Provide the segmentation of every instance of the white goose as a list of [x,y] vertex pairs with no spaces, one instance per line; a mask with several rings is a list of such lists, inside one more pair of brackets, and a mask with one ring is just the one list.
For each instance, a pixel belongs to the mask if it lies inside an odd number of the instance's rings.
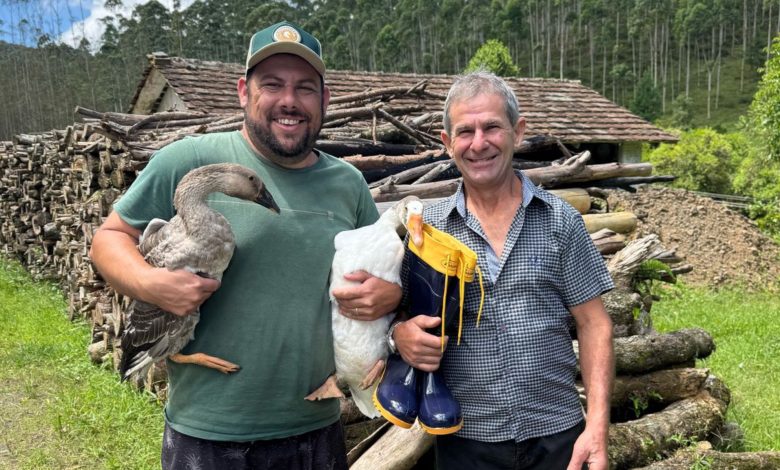
[[[171,270],[184,269],[202,276],[220,280],[231,259],[235,246],[234,237],[229,223],[223,215],[209,208],[205,197],[215,192],[255,202],[277,213],[279,209],[263,182],[252,170],[237,164],[225,163],[202,166],[190,171],[180,181],[174,194],[174,203],[177,213],[170,221],[154,219],[148,224],[139,242],[139,250],[147,262],[156,267],[165,267]],[[183,316],[174,315],[146,302],[134,300],[127,310],[124,330],[121,340],[122,358],[119,366],[122,380],[141,377],[152,364],[165,358],[184,363],[193,363],[213,368],[225,373],[235,372],[240,367],[225,360],[200,353],[189,355],[178,354],[193,337],[194,330],[199,320],[199,313]]]
[[332,376],[319,388],[306,397],[307,401],[344,396],[338,387],[337,378],[349,387],[353,400],[361,412],[368,417],[380,416],[372,402],[373,386],[381,373],[388,353],[385,342],[385,336],[393,315],[387,315],[372,321],[360,321],[349,318],[339,313],[339,307],[332,295],[334,289],[356,284],[344,279],[345,274],[362,270],[386,281],[401,284],[400,272],[404,254],[404,245],[400,235],[408,229],[412,237],[422,237],[422,203],[414,195],[404,199],[382,214],[378,221],[371,225],[338,233],[334,240],[335,252],[332,264],[330,289],[332,305],[332,323],[336,369],[336,376]]

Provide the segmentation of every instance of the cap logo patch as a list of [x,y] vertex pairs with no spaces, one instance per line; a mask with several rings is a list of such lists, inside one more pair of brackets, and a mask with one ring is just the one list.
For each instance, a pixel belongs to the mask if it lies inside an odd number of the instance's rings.
[[276,41],[301,42],[301,37],[297,30],[289,26],[285,25],[278,28],[274,31],[273,36],[274,40]]

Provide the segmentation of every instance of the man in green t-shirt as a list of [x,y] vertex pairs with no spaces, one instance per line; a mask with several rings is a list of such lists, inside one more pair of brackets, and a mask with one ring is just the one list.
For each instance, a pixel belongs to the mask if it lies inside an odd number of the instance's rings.
[[[319,41],[295,25],[284,21],[256,33],[250,42],[245,75],[238,80],[238,96],[245,113],[242,131],[211,134],[179,140],[157,152],[94,236],[91,257],[103,276],[118,292],[159,306],[176,315],[188,315],[200,308],[201,317],[194,338],[181,353],[203,352],[240,365],[241,371],[227,376],[213,369],[168,361],[169,397],[166,405],[162,460],[164,469],[196,468],[347,468],[338,400],[311,401],[303,400],[335,370],[327,288],[335,234],[372,223],[379,217],[363,177],[352,165],[313,149],[329,99]],[[208,204],[228,218],[236,237],[236,251],[221,283],[186,272],[154,268],[143,260],[136,245],[143,228],[154,218],[170,219],[175,213],[171,202],[178,181],[192,168],[219,162],[239,163],[258,172],[282,211],[276,216],[262,207],[220,194],[210,195]],[[347,276],[360,284],[333,293],[342,311],[367,321],[390,313],[400,301],[401,288],[359,271]]]

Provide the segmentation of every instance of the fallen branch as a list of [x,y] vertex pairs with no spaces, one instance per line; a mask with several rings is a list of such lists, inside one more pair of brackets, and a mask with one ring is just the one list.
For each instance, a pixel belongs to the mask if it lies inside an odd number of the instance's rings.
[[716,349],[712,336],[702,328],[689,328],[668,333],[630,336],[625,338],[615,338],[614,345],[616,362],[615,367],[617,374],[632,374],[643,373],[673,366],[692,364],[695,360],[707,357]]
[[763,452],[719,452],[712,449],[712,445],[708,442],[699,442],[696,446],[680,449],[668,459],[653,463],[645,467],[638,468],[635,470],[689,470],[697,468],[740,470],[775,470],[780,468],[780,452],[767,451]]
[[343,104],[353,102],[362,102],[379,99],[383,101],[388,98],[397,95],[408,95],[415,94],[419,95],[423,94],[428,83],[428,80],[422,80],[410,88],[405,86],[388,87],[365,91],[351,94],[332,97],[329,102],[329,106]]
[[349,469],[353,470],[407,470],[412,468],[415,464],[433,444],[433,436],[427,433],[416,423],[408,430],[393,425],[367,450],[359,457]]
[[610,426],[608,447],[610,467],[617,470],[632,468],[650,463],[659,455],[667,454],[694,441],[703,440],[723,423],[724,417],[730,398],[730,393],[724,383],[714,376],[709,376],[705,382],[704,388],[698,395],[674,403],[660,412],[649,414],[637,420]]

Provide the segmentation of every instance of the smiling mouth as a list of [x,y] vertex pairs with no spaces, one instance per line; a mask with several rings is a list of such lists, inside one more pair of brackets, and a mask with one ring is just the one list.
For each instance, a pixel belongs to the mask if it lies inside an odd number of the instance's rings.
[[470,162],[475,163],[485,162],[490,161],[496,158],[498,156],[496,155],[492,155],[494,156],[479,158],[471,158],[465,157],[464,159]]
[[274,120],[280,124],[290,126],[297,125],[303,122],[303,120],[290,118],[278,118]]

